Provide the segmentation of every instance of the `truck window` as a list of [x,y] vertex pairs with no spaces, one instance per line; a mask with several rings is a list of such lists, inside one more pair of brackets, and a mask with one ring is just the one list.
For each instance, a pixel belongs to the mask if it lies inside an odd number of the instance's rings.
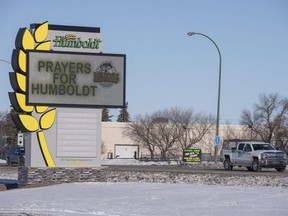
[[260,150],[275,150],[275,149],[271,144],[265,143],[261,143],[263,144],[252,144],[253,147],[255,151]]
[[243,150],[244,148],[245,143],[240,143],[238,146],[238,150]]
[[253,150],[252,149],[250,144],[246,144],[244,150],[245,151],[249,152]]

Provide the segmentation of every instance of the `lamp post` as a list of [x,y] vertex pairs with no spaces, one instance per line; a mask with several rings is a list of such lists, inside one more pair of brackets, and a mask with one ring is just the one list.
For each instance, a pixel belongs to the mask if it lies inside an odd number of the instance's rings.
[[[214,44],[217,49],[219,56],[219,71],[218,88],[218,96],[217,109],[216,126],[216,135],[215,140],[219,140],[219,127],[220,109],[220,101],[221,83],[221,68],[222,60],[220,51],[216,43],[208,36],[204,34],[195,32],[187,32],[188,36],[198,35],[203,36],[208,39]],[[214,151],[215,163],[217,160],[217,145],[215,145],[215,153]]]
[[253,123],[251,122],[248,126],[248,127],[250,130],[251,134],[250,138],[252,141],[252,137],[253,127]]

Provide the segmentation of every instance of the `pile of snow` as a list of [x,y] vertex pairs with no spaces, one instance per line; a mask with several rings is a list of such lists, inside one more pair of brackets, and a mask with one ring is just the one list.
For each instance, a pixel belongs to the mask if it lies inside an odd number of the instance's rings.
[[46,216],[50,215],[65,216],[84,216],[88,215],[109,216],[151,216],[149,215],[161,216],[194,215],[219,216],[241,216],[245,215],[262,216],[269,216],[273,215],[282,216],[288,216],[288,210],[287,206],[288,198],[288,188],[253,187],[237,187],[194,184],[172,184],[150,183],[74,183],[70,184],[56,185],[39,188],[21,189],[4,191],[0,192],[0,215],[39,215]]
[[177,165],[177,161],[143,161],[138,160],[134,159],[120,159],[116,158],[118,159],[104,159],[102,160],[102,164],[103,166],[108,165]]
[[[127,165],[142,166],[146,165],[147,166],[165,166],[169,165],[173,166],[182,164],[183,165],[184,164],[183,161],[179,161],[175,160],[167,161],[154,160],[154,161],[149,160],[145,160],[129,159],[120,159],[116,158],[118,159],[103,159],[101,163],[103,165],[101,166],[110,165]],[[216,163],[213,161],[203,161],[199,162],[189,162],[185,164],[188,166],[212,166],[215,168],[222,168],[223,166],[222,162],[218,162]]]
[[[286,179],[271,177],[260,177],[247,176],[246,179],[235,177],[226,177],[223,181],[226,186],[219,185],[220,178],[216,178],[209,175],[193,175],[194,183],[164,183],[123,182],[107,183],[100,182],[92,183],[74,183],[48,186],[39,188],[26,188],[2,191],[0,193],[0,215],[24,216],[84,216],[88,215],[109,216],[146,216],[150,215],[161,216],[194,215],[219,216],[240,216],[244,215],[263,216],[277,215],[278,216],[284,216],[288,215],[288,210],[287,206],[288,198],[288,187],[284,187],[287,183]],[[107,159],[103,161],[103,165],[168,165],[168,162],[143,162],[132,159]],[[285,184],[282,188],[278,187],[262,186],[255,186],[255,182],[265,186],[270,182],[277,183],[278,180]],[[17,174],[16,169],[12,169],[10,174],[9,169],[2,175],[6,177],[15,177],[12,170]],[[172,175],[168,173],[162,173],[157,177],[158,182],[167,175]],[[129,180],[135,175],[135,179],[139,178],[139,173],[135,172],[134,174],[129,173]],[[178,182],[177,178],[183,178],[178,173],[174,180]],[[126,180],[124,171],[121,176]]]

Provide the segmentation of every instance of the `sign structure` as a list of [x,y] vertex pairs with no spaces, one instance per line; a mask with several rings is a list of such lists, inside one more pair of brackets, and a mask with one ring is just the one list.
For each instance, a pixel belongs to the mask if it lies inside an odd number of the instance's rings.
[[15,48],[12,55],[12,66],[14,71],[9,74],[10,81],[14,92],[9,92],[10,102],[17,113],[12,118],[19,131],[25,132],[26,147],[25,156],[25,165],[33,167],[88,167],[101,165],[101,110],[94,107],[107,107],[116,108],[125,106],[125,66],[126,56],[119,54],[102,54],[102,39],[100,28],[54,25],[48,25],[48,21],[41,24],[31,24],[30,29],[20,28],[16,37]]
[[201,162],[201,149],[184,149],[183,152],[183,161],[186,162]]
[[125,55],[118,54],[101,54],[97,53],[93,54],[65,52],[29,51],[27,56],[28,74],[27,84],[28,88],[27,105],[41,105],[75,107],[109,107],[116,108],[125,106]]

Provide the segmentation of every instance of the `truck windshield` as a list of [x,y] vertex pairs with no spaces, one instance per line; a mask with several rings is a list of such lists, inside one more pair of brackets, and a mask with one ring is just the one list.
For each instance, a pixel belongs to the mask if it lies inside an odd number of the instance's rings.
[[275,148],[270,144],[252,144],[253,148],[255,151],[258,150],[275,150]]

